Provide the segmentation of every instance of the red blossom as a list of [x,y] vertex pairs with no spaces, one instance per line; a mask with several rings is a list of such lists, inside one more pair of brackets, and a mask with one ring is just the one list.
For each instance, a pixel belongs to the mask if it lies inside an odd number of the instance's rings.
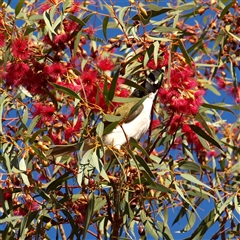
[[111,59],[107,58],[100,58],[97,62],[98,67],[102,70],[104,71],[108,71],[109,69],[109,71],[113,70],[114,66],[114,63]]
[[56,62],[51,65],[47,66],[44,67],[44,73],[49,76],[51,81],[55,81],[59,78],[57,77],[62,77],[65,73],[66,75],[67,70],[65,66],[63,66],[63,64]]
[[83,33],[84,31],[87,35],[92,36],[94,35],[96,31],[93,27],[94,26],[89,26],[91,27],[85,28],[83,29]]
[[26,202],[24,204],[24,208],[29,211],[34,211],[39,209],[40,208],[39,204],[32,199],[26,199]]
[[14,211],[13,211],[15,216],[25,216],[27,213],[28,212],[24,209],[20,207],[16,208],[18,209],[14,209]]
[[12,198],[12,193],[9,189],[5,188],[4,190],[3,188],[3,199],[8,201],[9,200],[13,199]]
[[154,119],[151,124],[151,129],[153,129],[157,128],[161,125],[161,121],[158,119]]
[[[150,69],[155,70],[163,67],[167,67],[168,65],[169,54],[168,51],[164,51],[164,53],[158,58],[157,63],[156,65],[155,62],[153,58],[152,58],[148,61],[147,66]],[[143,62],[144,56],[143,56],[138,59],[140,60],[138,61]]]
[[56,84],[63,86],[72,90],[77,93],[80,91],[81,87],[81,86],[75,83],[76,82],[72,83],[59,82]]
[[[190,128],[188,124],[183,124],[182,127],[182,132],[186,134],[185,135],[189,144],[194,144],[195,146],[195,151],[198,153],[204,149],[204,148],[201,143],[196,133]],[[200,123],[196,122],[195,125],[201,128],[202,127]]]
[[174,112],[186,114],[196,114],[203,101],[203,96],[205,93],[205,91],[201,89],[197,89],[198,84],[195,78],[195,72],[193,67],[193,69],[188,66],[183,67],[179,67],[171,70],[170,81],[170,87],[160,88],[159,93],[160,98],[162,103],[165,105],[167,110],[171,112]]
[[215,157],[219,154],[214,150],[210,150],[209,152],[208,150],[207,156],[210,157]]
[[41,4],[39,9],[39,13],[42,14],[46,11],[51,8],[51,5],[48,3],[45,2]]
[[228,90],[229,94],[233,96],[234,98],[236,103],[240,103],[240,86],[235,87],[237,88],[233,87],[229,88]]
[[70,33],[74,31],[78,31],[79,25],[77,22],[70,20],[66,21],[64,23],[64,31],[68,33]]
[[168,133],[172,135],[173,134],[180,128],[184,120],[184,119],[185,118],[180,115],[174,115],[170,122],[168,123],[170,128],[169,129]]
[[55,107],[53,106],[47,106],[42,103],[38,102],[33,105],[34,106],[33,117],[38,116],[40,115],[41,117],[37,125],[37,127],[39,127],[43,124],[47,122],[51,122],[50,123],[54,120],[54,116],[53,116],[55,111]]
[[20,62],[16,62],[18,63],[11,63],[11,64],[7,66],[6,74],[5,75],[6,83],[9,85],[17,87],[18,86],[23,83],[30,80],[29,79],[28,77],[32,74],[32,72],[29,66],[30,65]]
[[220,90],[225,89],[226,89],[227,83],[226,85],[226,81],[221,77],[217,76],[214,78],[216,78],[218,87]]
[[70,126],[66,128],[65,133],[65,140],[70,141],[68,140],[76,134],[79,133],[82,126],[82,121],[80,118],[74,126]]
[[54,43],[56,44],[63,43],[67,43],[68,39],[69,39],[69,35],[66,33],[61,33],[63,34],[56,35],[54,39]]
[[0,31],[0,47],[4,47],[6,44],[6,36],[2,33]]
[[71,6],[68,11],[73,14],[79,12],[81,3],[79,1],[75,0],[74,0],[71,5]]
[[12,46],[11,44],[12,49],[12,53],[15,58],[19,58],[23,60],[25,60],[30,57],[31,53],[29,49],[28,48],[29,44],[27,39],[23,39],[17,38],[12,41]]

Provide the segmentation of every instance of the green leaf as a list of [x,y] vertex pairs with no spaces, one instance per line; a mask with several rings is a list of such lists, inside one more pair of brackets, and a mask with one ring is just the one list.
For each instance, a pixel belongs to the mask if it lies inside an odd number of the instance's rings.
[[26,165],[25,160],[23,157],[19,162],[19,170],[23,171],[21,174],[20,172],[20,174],[25,185],[29,187],[30,185],[30,183],[27,175],[24,173],[22,173],[25,172],[26,172],[27,168]]
[[202,181],[199,180],[192,175],[183,173],[182,172],[181,177],[189,181],[198,185],[203,186],[211,190],[212,190],[211,187],[210,187],[202,182]]
[[36,185],[35,188],[37,192],[38,192],[41,197],[47,201],[51,200],[50,199],[50,197],[47,193],[46,195],[46,192],[44,191]]
[[119,69],[114,75],[113,79],[112,80],[110,88],[108,94],[108,100],[111,101],[112,101],[112,100],[114,96],[116,87],[119,74]]
[[28,127],[27,134],[30,135],[33,131],[34,129],[41,117],[42,116],[38,115],[34,117],[31,121],[30,125]]
[[107,114],[105,114],[103,119],[105,119],[102,121],[106,122],[104,121],[111,122],[118,122],[124,117],[122,116],[118,116]]
[[196,8],[196,3],[194,2],[191,2],[178,6],[177,10],[182,11],[186,11],[191,9]]
[[153,222],[147,217],[145,211],[143,210],[141,210],[140,216],[143,223],[146,229],[146,232],[152,235],[152,237],[156,239],[156,240],[160,239],[158,234],[157,233],[161,234],[160,233],[160,231],[155,227]]
[[84,27],[82,26],[86,26],[86,23],[80,19],[75,16],[71,14],[67,16],[69,17],[68,18],[73,21],[77,23],[81,26]]
[[36,28],[32,27],[27,27],[24,33],[24,36],[26,36],[35,31],[36,31]]
[[165,237],[162,239],[170,240],[174,240],[174,239],[170,231],[169,227],[164,225],[163,223],[158,221],[157,223],[159,227],[160,231],[163,235]]
[[109,134],[109,133],[119,125],[119,121],[118,120],[114,122],[113,122],[110,124],[105,128],[104,129],[103,135]]
[[199,165],[194,162],[185,160],[184,160],[180,162],[179,163],[179,168],[183,170],[194,171],[198,173],[201,173],[201,169]]
[[87,16],[81,20],[85,23],[86,26],[86,24],[94,14],[95,17],[95,14],[91,13],[92,14],[87,14]]
[[223,150],[220,145],[217,141],[207,134],[199,127],[195,125],[189,125],[192,130],[198,135],[204,139],[211,143],[215,146],[219,148],[219,149],[223,151]]
[[198,120],[207,132],[208,134],[212,136],[213,134],[211,130],[201,114],[199,113],[198,112],[195,116],[196,120]]
[[106,40],[107,40],[107,29],[109,18],[110,17],[106,16],[103,21],[103,34]]
[[222,11],[220,15],[219,19],[221,19],[226,15],[228,11],[232,6],[234,3],[234,1],[232,1],[227,5],[226,6]]
[[67,218],[71,226],[71,228],[73,232],[77,238],[78,239],[80,239],[80,237],[78,233],[78,229],[76,224],[75,223],[74,219],[73,218],[69,212],[69,210],[67,209],[61,209],[62,213],[66,216],[66,220]]
[[104,126],[103,122],[100,121],[97,125],[96,132],[99,137],[102,137],[104,130]]
[[143,168],[148,174],[151,178],[154,178],[154,176],[152,172],[143,158],[142,159],[139,155],[135,155],[135,159],[139,162],[141,167],[143,167]]
[[123,97],[117,97],[115,96],[112,101],[114,102],[121,103],[135,102],[139,101],[139,98],[127,97],[129,98]]
[[211,104],[203,103],[202,106],[203,107],[207,108],[212,109],[223,111],[226,111],[231,113],[236,116],[236,114],[229,108],[233,106],[231,105],[226,106],[228,107],[223,107],[227,105],[225,103],[224,106],[220,106],[224,104],[221,103],[217,104]]
[[97,151],[94,151],[91,158],[92,158],[92,164],[103,178],[109,182],[110,181],[106,172],[103,166],[103,164],[101,160],[98,156],[96,152]]
[[48,10],[46,10],[45,12],[44,10],[43,17],[44,21],[46,25],[46,26],[50,31],[51,32],[54,34],[56,34],[56,33],[52,26],[50,15],[48,12]]
[[191,66],[192,66],[192,60],[190,56],[189,56],[187,51],[181,40],[182,39],[178,39],[179,48],[181,49],[181,53],[182,52],[187,63]]
[[[144,23],[147,24],[150,20],[151,18],[161,15],[167,12],[170,12],[175,9],[171,8],[161,8],[160,6],[159,10],[155,11],[147,11],[148,16],[146,17],[147,21]],[[142,20],[142,19],[139,15],[135,15],[132,19],[133,20]],[[150,6],[151,8],[151,5]]]
[[85,218],[84,223],[83,238],[81,239],[85,239],[87,234],[91,219],[91,218],[93,214],[95,202],[94,194],[92,192],[89,197],[90,199],[90,201],[89,201],[87,209]]
[[21,10],[25,2],[25,0],[19,0],[19,1],[15,8],[15,16],[17,16]]
[[234,197],[234,206],[236,211],[240,216],[240,201],[238,196],[236,194]]
[[172,224],[172,226],[177,223],[186,215],[187,211],[187,210],[189,206],[187,203],[184,203],[184,207],[181,208],[178,214],[174,220]]
[[192,229],[196,221],[196,214],[194,212],[190,211],[188,211],[186,216],[187,220],[187,223],[185,227],[183,227],[185,228],[179,231],[181,232],[187,232],[191,229]]
[[151,189],[155,190],[165,193],[172,193],[172,191],[167,187],[161,184],[157,183],[153,184],[155,185],[146,185]]
[[169,27],[165,27],[162,26],[154,28],[154,32],[155,31],[162,33],[166,33],[171,32],[169,33],[178,32],[182,32],[177,28]]
[[144,69],[151,58],[154,50],[154,45],[152,44],[147,50],[145,53],[143,63],[143,64]]
[[57,179],[52,181],[48,186],[46,190],[46,192],[49,192],[53,190],[55,191],[57,188],[61,187],[63,183],[64,183],[69,179],[73,178],[73,176],[69,176],[70,172],[66,172],[66,173],[62,175],[58,178]]
[[76,34],[74,42],[74,55],[76,56],[78,48],[79,48],[79,45],[80,39],[82,35],[82,31],[80,31]]
[[223,30],[221,30],[217,36],[214,43],[213,48],[214,49],[216,49],[217,48],[219,44],[225,36],[225,34]]
[[50,83],[49,81],[50,84],[54,86],[54,88],[56,88],[58,90],[63,92],[76,99],[82,100],[81,99],[78,94],[74,92],[74,91],[70,89],[59,85],[54,83]]
[[216,211],[218,211],[214,208],[202,221],[198,226],[196,229],[189,238],[184,239],[187,240],[191,240],[204,239],[204,236],[205,234],[214,223],[214,218],[216,215]]

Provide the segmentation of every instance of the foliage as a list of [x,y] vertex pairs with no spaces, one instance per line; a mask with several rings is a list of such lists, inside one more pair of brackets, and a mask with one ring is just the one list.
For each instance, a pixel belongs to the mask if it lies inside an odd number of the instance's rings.
[[[142,239],[151,236],[156,239],[174,239],[173,225],[179,224],[178,231],[180,238],[199,239],[206,237],[207,230],[212,229],[210,239],[239,237],[240,226],[239,219],[240,210],[239,173],[239,121],[235,113],[239,110],[240,88],[236,77],[239,73],[240,35],[240,5],[235,1],[171,1],[165,6],[155,1],[142,1],[130,0],[119,7],[117,2],[93,1],[19,1],[15,7],[10,1],[1,3],[0,14],[0,85],[0,144],[1,178],[0,201],[2,212],[0,219],[3,239],[48,239],[52,236],[64,239],[83,239],[90,235],[103,239]],[[101,119],[108,118],[113,122],[108,131],[115,127],[119,120],[111,115],[120,103],[129,101],[130,86],[138,86],[150,70],[166,67],[164,83],[159,90],[152,114],[152,122],[148,133],[139,143],[133,138],[119,151],[110,146],[103,146],[101,138],[105,131]],[[63,145],[79,140],[79,151],[54,158],[48,155],[49,145]],[[203,211],[202,207],[207,205],[210,210]],[[97,134],[92,134],[94,127]],[[110,158],[106,153],[111,152]]]

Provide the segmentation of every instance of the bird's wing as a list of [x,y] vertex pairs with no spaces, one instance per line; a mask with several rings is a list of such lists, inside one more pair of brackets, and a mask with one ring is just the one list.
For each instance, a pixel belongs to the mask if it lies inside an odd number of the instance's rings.
[[142,104],[134,111],[130,114],[131,109],[136,105],[138,101],[133,101],[135,102],[130,102],[121,106],[117,108],[114,115],[117,116],[122,116],[124,120],[125,123],[131,122],[136,117],[142,112],[143,108],[143,104]]

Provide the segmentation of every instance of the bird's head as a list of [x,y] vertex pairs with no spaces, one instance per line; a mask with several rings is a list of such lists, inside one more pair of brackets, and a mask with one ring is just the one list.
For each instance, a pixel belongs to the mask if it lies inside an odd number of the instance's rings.
[[158,69],[153,71],[148,74],[147,78],[143,81],[141,85],[145,90],[145,92],[141,91],[143,90],[135,89],[134,92],[132,94],[133,97],[138,97],[140,98],[150,93],[154,93],[158,90],[162,83],[165,69],[165,66],[164,68]]
[[163,79],[164,72],[164,68],[163,68],[152,71],[150,74],[149,74],[144,82],[144,87],[148,93],[154,93],[158,90],[162,83]]

